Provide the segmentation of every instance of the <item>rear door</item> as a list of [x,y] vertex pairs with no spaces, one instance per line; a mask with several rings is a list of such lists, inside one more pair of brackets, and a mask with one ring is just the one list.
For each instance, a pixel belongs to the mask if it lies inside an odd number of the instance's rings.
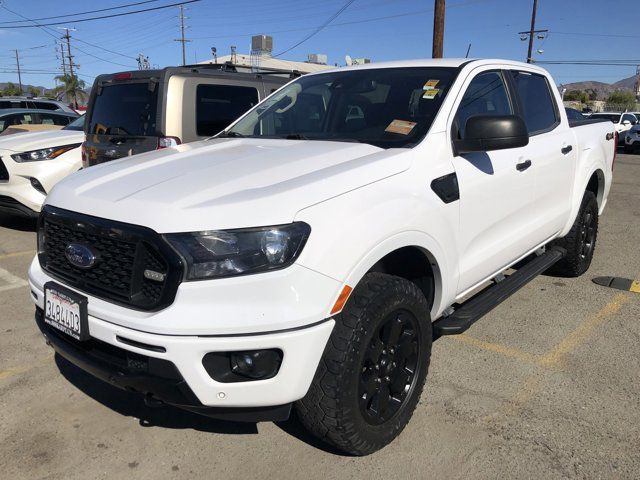
[[528,157],[532,163],[531,170],[535,177],[535,200],[531,209],[527,214],[533,222],[532,240],[537,243],[541,243],[560,231],[566,223],[571,202],[574,173],[578,151],[574,135],[567,123],[562,122],[559,107],[548,79],[543,75],[531,72],[512,70],[511,75],[518,100],[519,113],[525,121],[529,134]]
[[85,147],[85,164],[89,166],[132,155],[156,149],[158,145],[159,134],[156,127],[156,116],[158,100],[158,84],[147,79],[132,81],[113,81],[98,87],[88,114],[87,125],[87,133]]
[[[459,187],[460,223],[458,245],[460,256],[460,277],[458,293],[464,292],[507,266],[528,250],[535,247],[529,213],[532,205],[534,192],[534,177],[531,170],[520,167],[529,157],[529,147],[454,155],[452,161]],[[470,117],[478,115],[511,115],[516,113],[516,105],[507,86],[506,72],[494,69],[477,72],[463,87],[463,97],[458,100],[451,128],[451,138],[464,138],[465,124]]]

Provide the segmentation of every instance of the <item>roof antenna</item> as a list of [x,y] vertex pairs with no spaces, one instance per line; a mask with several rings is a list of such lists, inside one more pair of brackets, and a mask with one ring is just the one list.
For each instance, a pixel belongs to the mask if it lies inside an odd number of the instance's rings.
[[466,53],[465,58],[468,58],[469,56],[470,51],[471,49],[471,45],[473,44],[469,43]]

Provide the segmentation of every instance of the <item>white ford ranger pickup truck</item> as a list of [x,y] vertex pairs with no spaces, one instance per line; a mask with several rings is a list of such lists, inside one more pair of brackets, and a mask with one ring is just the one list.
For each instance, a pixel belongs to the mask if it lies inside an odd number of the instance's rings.
[[39,219],[38,252],[28,274],[38,326],[58,354],[102,380],[144,394],[150,404],[168,404],[227,419],[257,421],[286,419],[293,407],[304,426],[321,439],[350,454],[366,455],[390,443],[409,421],[425,383],[434,337],[460,333],[510,294],[545,270],[564,276],[579,276],[588,269],[594,252],[598,224],[610,187],[616,145],[613,124],[591,120],[569,124],[553,79],[540,67],[509,61],[450,59],[394,62],[337,69],[297,78],[254,107],[217,137],[103,164],[71,175],[52,188]]

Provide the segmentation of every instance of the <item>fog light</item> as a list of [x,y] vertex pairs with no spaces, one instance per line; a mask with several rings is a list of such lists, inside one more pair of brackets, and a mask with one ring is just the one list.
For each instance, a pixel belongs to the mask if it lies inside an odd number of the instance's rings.
[[40,182],[35,178],[34,177],[30,177],[30,182],[34,189],[38,190],[41,193],[46,196],[47,194],[46,190],[44,188]]
[[272,378],[276,374],[280,364],[280,355],[274,350],[261,350],[257,351],[234,353],[231,356],[231,370],[236,374],[255,379],[263,379]]
[[246,382],[248,381],[263,380],[275,377],[279,370],[282,362],[283,352],[278,349],[266,349],[262,350],[229,352],[210,352],[204,356],[202,362],[205,369],[210,376],[215,380],[222,383]]

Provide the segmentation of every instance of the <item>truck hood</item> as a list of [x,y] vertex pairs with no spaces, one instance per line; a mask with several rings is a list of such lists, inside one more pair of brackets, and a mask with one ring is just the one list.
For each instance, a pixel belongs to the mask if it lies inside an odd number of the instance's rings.
[[145,153],[82,170],[58,183],[46,199],[47,204],[91,215],[149,227],[161,233],[237,228],[290,223],[301,209],[403,171],[409,167],[409,157],[404,149],[384,150],[368,144],[318,141],[267,139],[217,139],[182,145],[169,149]]
[[76,143],[81,143],[84,139],[84,132],[72,130],[47,130],[45,131],[21,133],[0,137],[0,149],[8,150],[12,152],[23,152],[40,149]]

